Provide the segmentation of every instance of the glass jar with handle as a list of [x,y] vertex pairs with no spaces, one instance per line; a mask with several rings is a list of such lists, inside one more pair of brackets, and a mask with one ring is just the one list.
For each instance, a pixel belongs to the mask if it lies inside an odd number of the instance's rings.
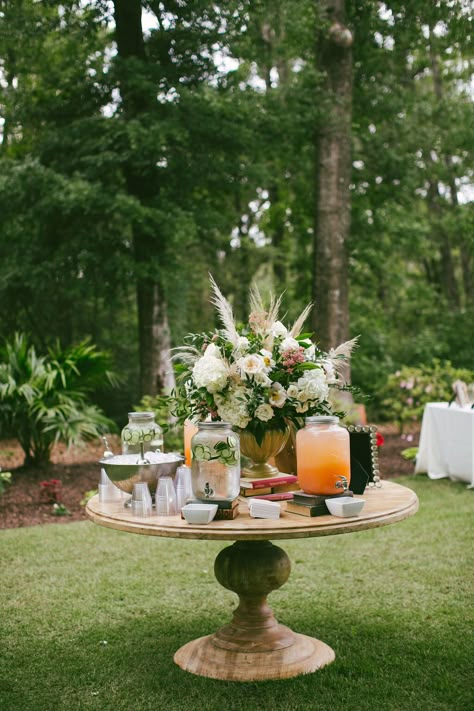
[[121,433],[122,449],[122,454],[140,454],[140,443],[143,443],[143,452],[150,451],[161,452],[163,448],[163,433],[161,427],[156,423],[154,412],[128,412],[129,423],[124,427]]
[[299,486],[305,493],[323,495],[343,494],[348,489],[350,482],[350,437],[347,429],[339,425],[339,418],[332,416],[317,416],[305,418],[305,427],[298,431],[296,438],[297,472]]
[[198,431],[191,439],[192,475],[192,488],[194,497],[202,501],[210,502],[225,501],[232,501],[238,496],[240,489],[240,453],[239,438],[228,423],[222,422],[199,422]]

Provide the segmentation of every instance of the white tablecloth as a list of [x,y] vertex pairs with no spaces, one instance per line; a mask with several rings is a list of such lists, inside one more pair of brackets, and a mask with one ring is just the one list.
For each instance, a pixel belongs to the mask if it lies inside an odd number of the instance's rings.
[[420,438],[419,449],[416,462],[415,473],[426,472],[431,479],[447,477],[474,485],[474,410],[465,407],[461,408],[453,403],[448,408],[448,403],[428,403],[424,410]]

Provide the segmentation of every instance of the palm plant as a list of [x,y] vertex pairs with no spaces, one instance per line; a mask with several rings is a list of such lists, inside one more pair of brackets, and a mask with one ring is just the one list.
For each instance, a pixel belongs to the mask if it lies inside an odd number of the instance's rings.
[[11,341],[7,341],[0,351],[0,436],[11,436],[16,437],[25,453],[25,464],[42,464],[49,461],[53,444],[59,440],[70,446],[96,437],[115,426],[98,407],[89,402],[88,396],[97,387],[106,384],[113,386],[118,384],[117,376],[110,370],[110,360],[107,354],[99,350],[87,340],[64,350],[57,344],[44,356],[39,356],[24,334],[16,334]]

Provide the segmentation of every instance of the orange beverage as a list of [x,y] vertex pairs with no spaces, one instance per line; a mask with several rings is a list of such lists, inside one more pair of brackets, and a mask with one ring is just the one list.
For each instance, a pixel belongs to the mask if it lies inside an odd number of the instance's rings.
[[191,440],[193,436],[198,430],[198,425],[188,420],[186,420],[184,424],[184,446],[185,462],[186,466],[191,466]]
[[339,426],[337,417],[323,416],[305,418],[305,427],[298,431],[296,438],[297,470],[298,483],[303,491],[310,494],[325,495],[343,493],[350,483],[350,441],[349,432],[343,427]]

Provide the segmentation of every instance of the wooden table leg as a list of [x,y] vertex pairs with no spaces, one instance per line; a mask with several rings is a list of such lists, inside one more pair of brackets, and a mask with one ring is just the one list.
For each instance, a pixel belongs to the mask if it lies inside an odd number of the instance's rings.
[[321,641],[304,635],[295,633],[287,627],[278,623],[267,603],[267,595],[284,584],[289,576],[291,566],[287,554],[280,548],[267,541],[236,542],[218,554],[214,567],[217,580],[225,587],[237,593],[239,597],[239,604],[234,613],[232,621],[213,634],[192,641],[180,648],[173,659],[182,669],[198,675],[225,680],[242,681],[252,681],[287,678],[315,671],[333,661],[335,657],[333,650]]

